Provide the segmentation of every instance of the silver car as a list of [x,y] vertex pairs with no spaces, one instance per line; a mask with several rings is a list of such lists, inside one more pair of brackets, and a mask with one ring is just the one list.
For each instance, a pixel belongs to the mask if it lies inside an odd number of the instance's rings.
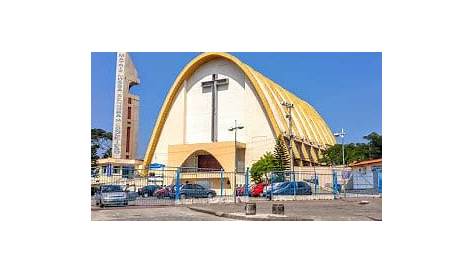
[[95,197],[96,205],[102,207],[110,205],[121,205],[125,206],[128,205],[128,200],[127,193],[123,190],[121,186],[117,185],[104,185],[100,187],[100,189],[96,192]]

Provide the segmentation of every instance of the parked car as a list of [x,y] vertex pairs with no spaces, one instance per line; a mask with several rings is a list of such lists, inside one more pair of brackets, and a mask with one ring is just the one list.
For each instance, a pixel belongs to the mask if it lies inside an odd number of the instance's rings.
[[124,191],[120,185],[104,185],[99,187],[99,189],[95,194],[96,205],[103,207],[109,205],[121,205],[125,206],[128,205],[128,196],[126,192]]
[[[249,187],[249,192],[250,196],[254,197],[258,197],[262,196],[264,189],[264,187],[268,184],[264,183],[258,183]],[[245,194],[245,186],[241,186],[235,189],[237,190],[236,195],[239,196],[244,196]]]
[[[206,188],[198,184],[185,184],[180,186],[180,197],[181,199],[192,198],[211,198],[216,196],[216,192],[215,191],[208,188]],[[173,187],[169,193],[169,197],[170,197],[174,198],[176,194],[176,187]]]
[[264,188],[269,184],[265,183],[260,183],[253,185],[250,190],[250,193],[252,197],[258,197],[263,196]]
[[266,187],[266,190],[264,196],[269,197],[273,195],[310,195],[312,194],[311,187],[306,182],[300,181],[289,181],[291,182],[286,182],[274,184],[272,188],[271,184]]
[[275,182],[272,184],[270,183],[265,186],[263,190],[262,196],[266,196],[267,192],[270,192],[273,187],[274,190],[279,188],[280,185],[286,183],[284,182]]
[[[170,197],[170,193],[172,188],[174,188],[174,185],[170,185],[172,186],[165,186],[161,188],[156,189],[153,194],[154,197],[161,198]],[[174,196],[173,197],[174,199]]]
[[161,186],[157,185],[148,185],[143,187],[139,189],[138,190],[138,195],[144,197],[146,197],[153,196],[153,195],[156,190],[161,188]]

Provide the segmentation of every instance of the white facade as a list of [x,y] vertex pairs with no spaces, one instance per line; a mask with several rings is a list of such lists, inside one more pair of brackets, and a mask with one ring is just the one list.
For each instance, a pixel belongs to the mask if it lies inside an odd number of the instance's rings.
[[234,141],[234,133],[229,131],[230,127],[234,126],[234,120],[245,128],[238,131],[237,141],[246,144],[245,161],[245,166],[249,166],[267,151],[273,151],[274,137],[270,124],[250,82],[243,72],[234,64],[223,59],[214,59],[198,68],[182,85],[166,120],[153,157],[153,162],[167,164],[168,145],[203,143],[211,143],[212,105],[212,92],[203,92],[202,82],[212,80],[212,75],[217,74],[219,79],[228,78],[229,84],[224,88],[219,88],[217,92],[218,99],[217,106],[217,142]]

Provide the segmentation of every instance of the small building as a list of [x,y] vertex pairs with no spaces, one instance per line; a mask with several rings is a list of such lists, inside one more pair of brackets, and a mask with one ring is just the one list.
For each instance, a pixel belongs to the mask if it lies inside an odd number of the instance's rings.
[[365,169],[365,170],[375,168],[382,168],[382,158],[378,159],[356,162],[349,165],[353,170],[353,172],[355,168],[361,172]]
[[351,174],[347,188],[348,189],[360,190],[364,189],[376,189],[380,194],[381,190],[382,162],[382,158],[379,159],[369,160],[353,163],[349,165],[352,169]]
[[110,158],[104,159],[97,159],[97,166],[93,172],[92,184],[113,183],[127,183],[131,179],[135,177],[134,175],[139,166],[143,164],[143,160]]

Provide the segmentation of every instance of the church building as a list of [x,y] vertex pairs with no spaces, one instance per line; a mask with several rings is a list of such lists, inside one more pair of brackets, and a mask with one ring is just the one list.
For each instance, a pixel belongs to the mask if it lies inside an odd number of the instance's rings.
[[225,53],[203,53],[186,65],[170,88],[157,118],[143,161],[143,167],[148,168],[152,164],[163,164],[169,167],[196,168],[217,170],[233,171],[236,166],[239,172],[252,165],[266,152],[273,151],[276,138],[281,138],[292,152],[294,159],[294,166],[298,167],[318,165],[323,150],[336,143],[333,133],[320,115],[311,105],[255,70],[232,55]]

